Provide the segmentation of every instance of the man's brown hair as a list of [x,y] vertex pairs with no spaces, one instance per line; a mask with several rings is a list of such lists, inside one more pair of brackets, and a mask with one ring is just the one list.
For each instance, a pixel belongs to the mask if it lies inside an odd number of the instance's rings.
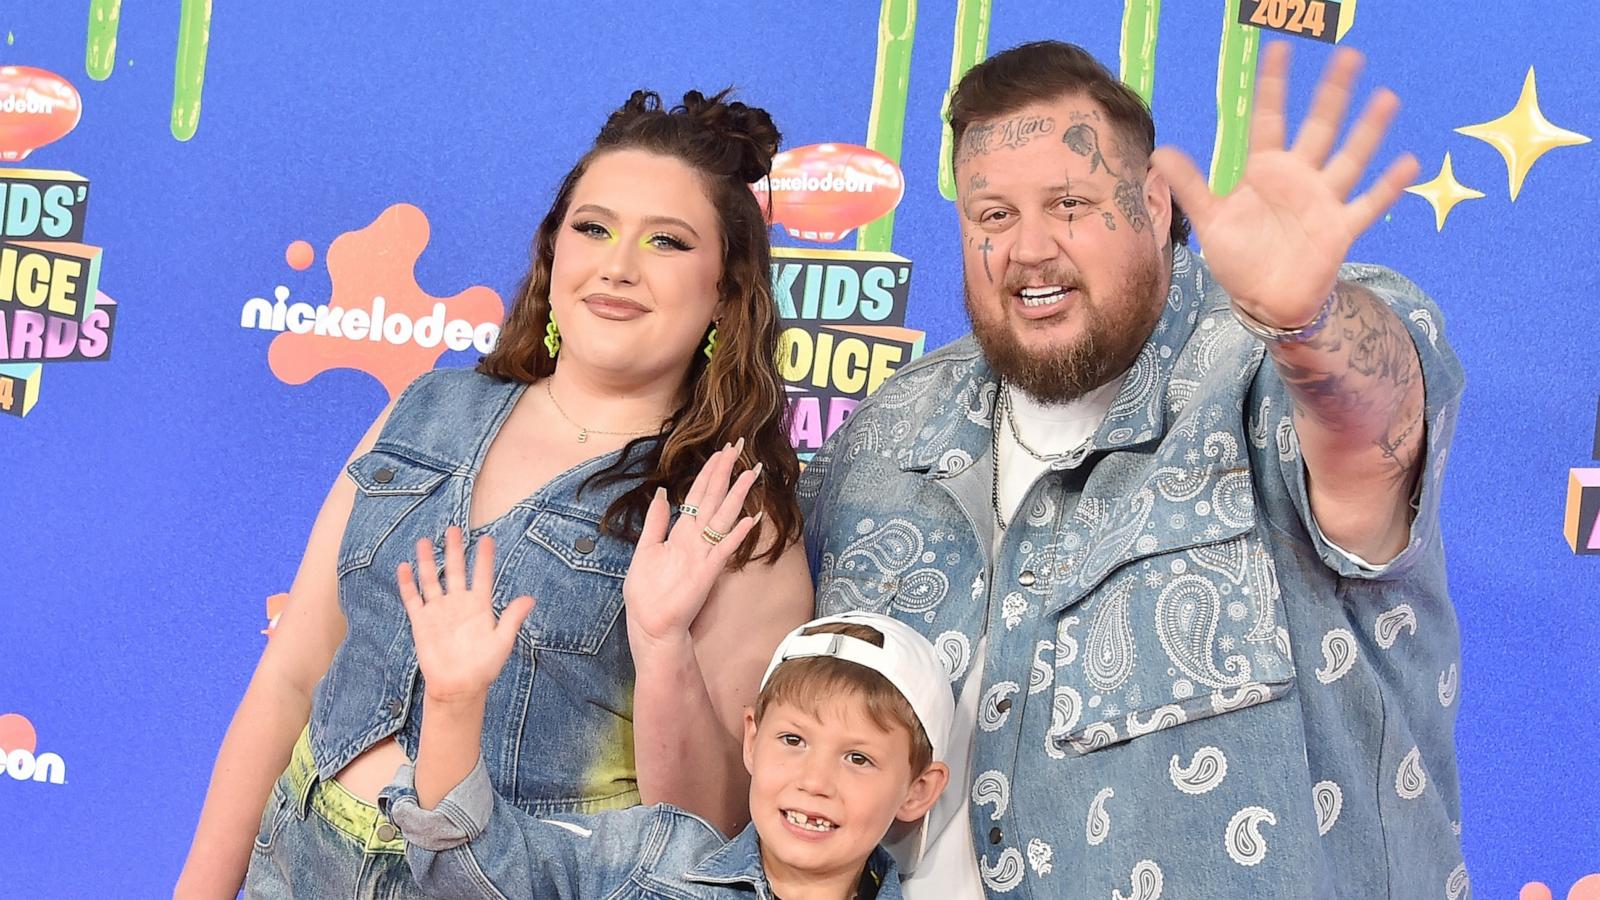
[[[971,68],[961,79],[950,99],[949,120],[952,131],[952,168],[960,157],[964,135],[974,123],[992,120],[1034,104],[1054,101],[1066,96],[1082,95],[1096,103],[1106,114],[1117,133],[1125,179],[1134,176],[1129,168],[1142,173],[1155,146],[1155,125],[1145,100],[1117,79],[1082,47],[1058,41],[1039,41],[1012,47]],[[1169,238],[1173,244],[1186,244],[1190,232],[1189,224],[1174,198]]]
[[[845,696],[859,697],[865,704],[867,717],[886,733],[898,725],[910,734],[910,766],[913,777],[920,775],[933,761],[932,747],[926,732],[908,700],[879,672],[856,663],[832,657],[800,657],[780,663],[763,688],[755,704],[754,717],[758,724],[771,704],[785,703],[813,715],[824,699]],[[806,629],[803,634],[840,634],[883,647],[884,638],[879,631],[861,623],[840,622],[822,624]]]

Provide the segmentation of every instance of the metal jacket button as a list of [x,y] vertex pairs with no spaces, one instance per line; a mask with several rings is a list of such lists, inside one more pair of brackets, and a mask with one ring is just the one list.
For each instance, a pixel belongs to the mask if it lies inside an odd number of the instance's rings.
[[578,553],[587,554],[592,553],[596,546],[596,541],[591,537],[585,536],[578,538],[575,542],[574,546]]
[[388,713],[392,716],[398,716],[404,711],[404,703],[402,699],[398,698],[394,698],[389,701],[386,706]]
[[1004,713],[1009,711],[1012,707],[1012,702],[1010,698],[1002,698],[997,704],[998,711]]
[[395,840],[399,835],[399,830],[392,824],[388,822],[383,822],[376,828],[376,835],[379,840],[387,842]]
[[997,845],[1003,840],[1003,831],[998,827],[992,827],[988,836],[990,844]]
[[1029,570],[1023,570],[1018,577],[1019,584],[1025,587],[1032,586],[1036,581],[1036,577],[1033,571]]
[[388,484],[393,480],[395,473],[393,469],[386,467],[378,469],[374,474],[374,481],[380,484]]

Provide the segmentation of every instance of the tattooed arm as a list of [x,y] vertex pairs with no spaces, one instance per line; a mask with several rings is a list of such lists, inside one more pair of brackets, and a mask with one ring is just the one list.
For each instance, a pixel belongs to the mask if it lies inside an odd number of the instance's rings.
[[1325,327],[1307,342],[1269,345],[1274,362],[1293,399],[1295,428],[1307,469],[1312,511],[1319,527],[1331,542],[1376,564],[1393,559],[1407,544],[1412,513],[1411,501],[1422,463],[1425,441],[1423,377],[1418,352],[1405,326],[1382,298],[1359,284],[1341,281],[1335,285],[1333,306]]
[[1352,243],[1393,204],[1418,171],[1416,160],[1407,155],[1392,163],[1366,192],[1352,197],[1400,104],[1393,92],[1378,90],[1334,153],[1362,55],[1345,47],[1334,54],[1293,145],[1284,146],[1289,47],[1281,42],[1268,47],[1258,82],[1245,170],[1228,194],[1215,196],[1190,160],[1172,148],[1159,148],[1151,158],[1189,214],[1213,275],[1247,316],[1274,328],[1293,329],[1313,321],[1333,290],[1329,322],[1310,341],[1268,346],[1295,403],[1295,426],[1308,472],[1312,517],[1329,540],[1375,564],[1389,561],[1405,548],[1411,522],[1411,498],[1424,440],[1424,398],[1419,357],[1406,329],[1382,298],[1360,286],[1336,279]]

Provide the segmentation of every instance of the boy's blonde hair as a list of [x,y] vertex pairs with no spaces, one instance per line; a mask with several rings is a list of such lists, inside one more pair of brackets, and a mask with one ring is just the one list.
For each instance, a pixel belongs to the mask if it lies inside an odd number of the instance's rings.
[[[896,725],[906,730],[910,737],[910,768],[914,777],[925,771],[932,762],[933,752],[927,733],[908,700],[880,673],[864,666],[834,657],[804,657],[785,661],[773,671],[755,704],[754,717],[758,724],[771,703],[786,703],[814,715],[821,700],[846,694],[858,696],[864,701],[868,718],[886,732]],[[822,624],[805,629],[801,634],[840,634],[881,647],[885,644],[883,635],[872,627],[859,623],[841,622]]]

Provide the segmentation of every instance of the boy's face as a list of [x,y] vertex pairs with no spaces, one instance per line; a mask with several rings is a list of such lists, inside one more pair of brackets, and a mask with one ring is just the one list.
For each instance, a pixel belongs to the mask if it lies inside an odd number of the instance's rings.
[[820,702],[814,714],[784,702],[770,705],[758,727],[750,709],[745,716],[744,762],[751,776],[750,813],[761,840],[764,865],[774,882],[800,877],[810,881],[858,876],[862,864],[895,820],[914,821],[929,809],[948,779],[948,769],[941,762],[914,776],[910,769],[911,736],[899,725],[883,731],[867,714],[861,698],[848,694]]

